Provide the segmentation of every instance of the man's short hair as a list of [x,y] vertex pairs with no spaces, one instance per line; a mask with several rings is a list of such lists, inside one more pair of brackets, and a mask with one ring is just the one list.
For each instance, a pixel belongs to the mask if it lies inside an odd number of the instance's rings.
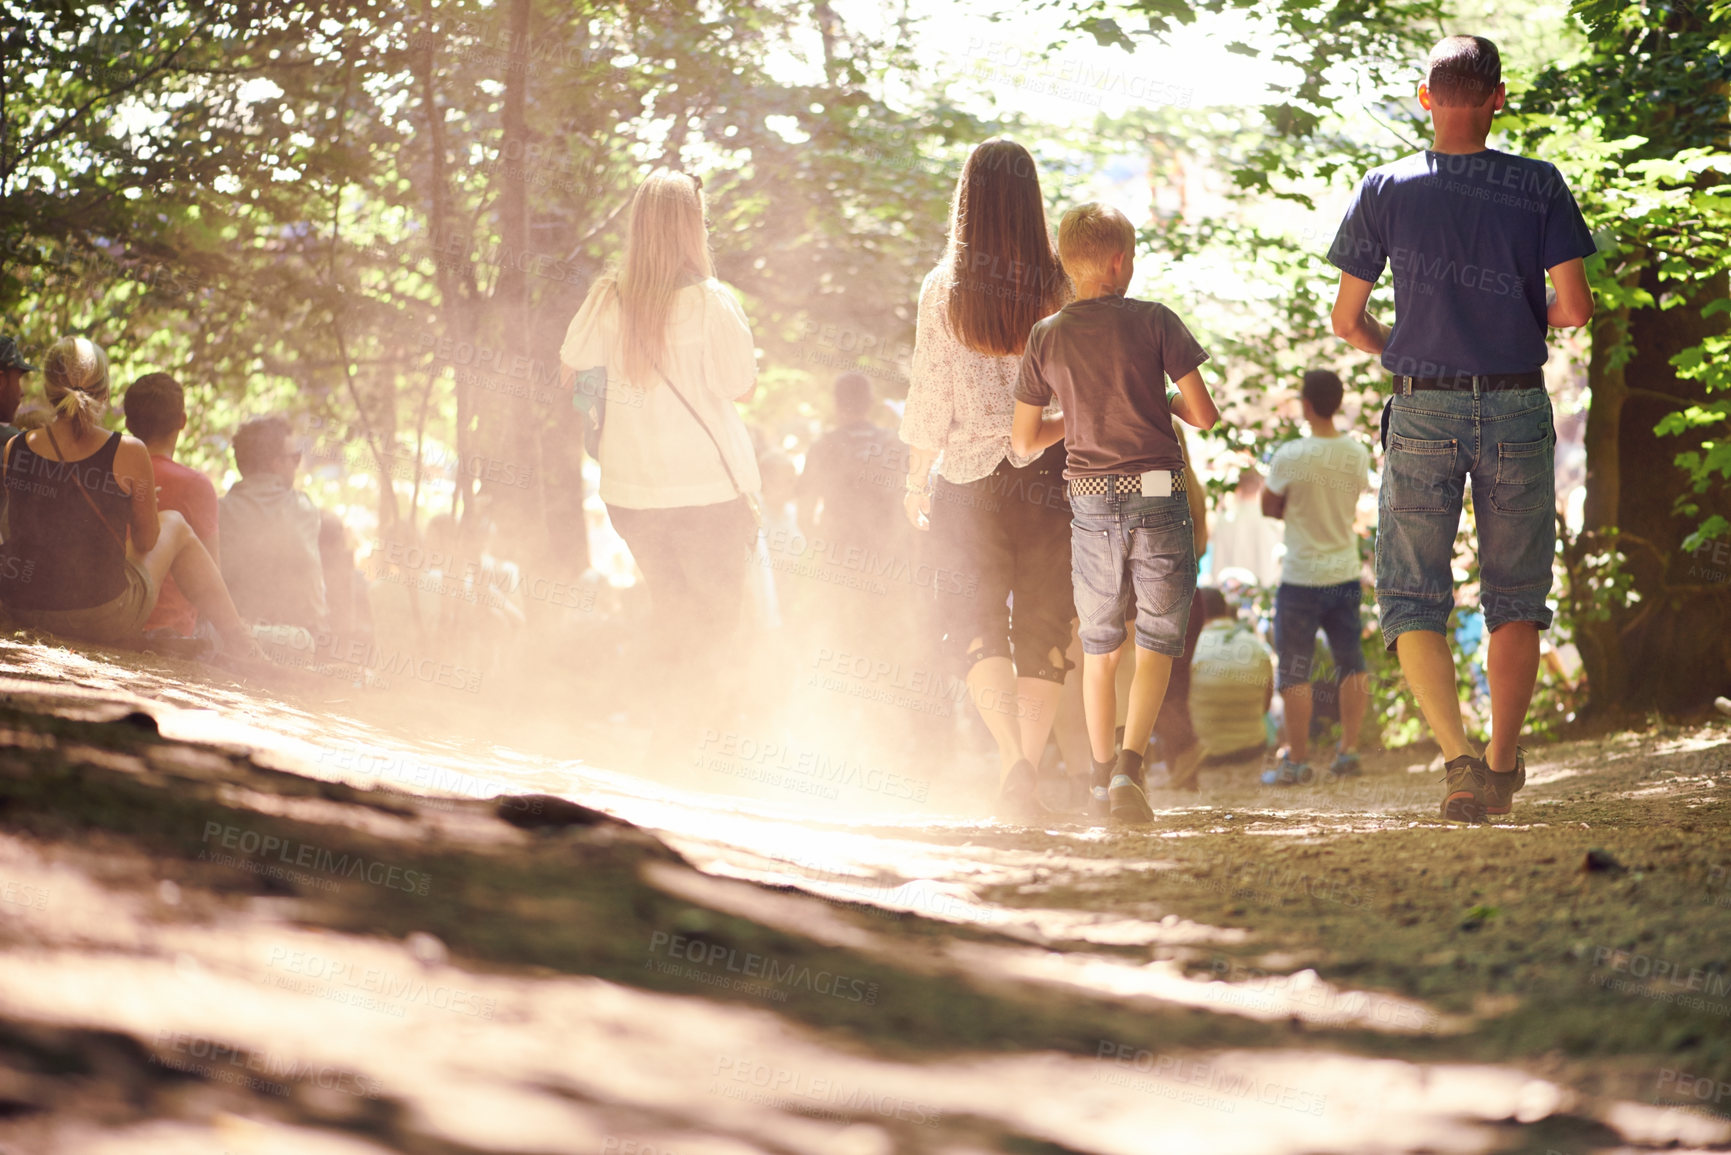
[[1315,369],[1304,373],[1301,394],[1320,418],[1332,418],[1338,410],[1343,396],[1343,385],[1337,374],[1329,370]]
[[1058,228],[1058,247],[1060,260],[1066,272],[1074,282],[1086,276],[1103,273],[1117,253],[1134,253],[1135,229],[1126,216],[1114,207],[1097,202],[1090,202],[1074,207],[1064,214]]
[[1233,615],[1223,592],[1215,586],[1199,586],[1197,590],[1198,604],[1204,622]]
[[834,381],[834,405],[838,412],[864,414],[869,411],[873,400],[873,387],[868,377],[863,373],[855,371],[841,373]]
[[1500,54],[1494,43],[1485,37],[1461,35],[1447,37],[1437,43],[1429,55],[1427,82],[1433,104],[1444,107],[1480,107],[1488,100],[1501,80]]
[[232,442],[233,451],[237,468],[244,477],[272,465],[282,452],[285,439],[293,432],[289,421],[281,415],[269,415],[248,420],[237,429]]
[[149,441],[173,433],[182,422],[185,412],[184,389],[173,376],[165,372],[154,372],[141,377],[132,384],[123,399],[123,407],[128,431],[141,440]]

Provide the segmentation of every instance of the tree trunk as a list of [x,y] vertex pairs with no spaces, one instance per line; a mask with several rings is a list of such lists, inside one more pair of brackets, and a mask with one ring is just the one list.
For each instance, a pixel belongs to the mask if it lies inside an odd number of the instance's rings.
[[[1705,400],[1703,383],[1678,377],[1670,357],[1723,330],[1722,321],[1701,315],[1705,304],[1727,294],[1724,275],[1692,285],[1687,302],[1669,309],[1646,308],[1608,317],[1594,328],[1594,354],[1589,378],[1593,391],[1587,431],[1588,493],[1580,555],[1608,543],[1614,530],[1639,599],[1611,607],[1608,619],[1582,629],[1581,648],[1595,710],[1687,712],[1731,690],[1731,584],[1695,579],[1696,559],[1680,548],[1698,519],[1677,515],[1674,503],[1689,489],[1688,476],[1673,463],[1678,453],[1699,447],[1707,431],[1659,438],[1653,428],[1668,413]],[[1634,351],[1625,366],[1614,368],[1609,362],[1624,322]],[[1731,513],[1731,495],[1722,492],[1703,495],[1704,512]],[[1650,265],[1639,282],[1658,300],[1664,288]]]
[[[498,219],[500,270],[492,300],[492,331],[497,334],[501,368],[520,356],[533,358],[528,264],[531,260],[528,193],[530,142],[526,118],[532,0],[511,0],[507,9],[509,50],[504,80],[501,159]],[[518,487],[513,480],[525,474],[537,478],[535,375],[531,371],[527,398],[502,389],[489,395],[481,417],[483,440],[489,456],[497,457],[513,481],[497,487],[482,483],[492,499],[491,510],[514,559],[539,563],[545,550],[544,520],[538,516],[539,486]]]
[[[471,304],[465,293],[465,285],[472,282],[472,271],[462,276],[469,257],[468,237],[459,237],[451,216],[443,108],[438,98],[434,35],[427,35],[425,52],[416,54],[415,65],[420,83],[422,109],[427,119],[429,159],[427,222],[439,299],[439,313],[443,322],[440,338],[451,338],[453,345],[473,343],[475,328]],[[455,435],[458,463],[471,460],[473,411],[472,386],[459,376],[453,383],[456,414]],[[458,514],[466,504],[472,490],[460,463],[456,473],[452,514]],[[423,0],[422,10],[429,34],[435,22],[430,0]],[[427,370],[436,378],[443,372],[443,365],[436,358]],[[453,371],[462,374],[464,368],[457,366]]]
[[1621,478],[1619,447],[1622,409],[1627,395],[1625,365],[1615,357],[1627,331],[1630,310],[1624,308],[1596,315],[1591,325],[1591,352],[1588,369],[1589,405],[1583,442],[1587,462],[1582,530],[1564,554],[1571,578],[1571,596],[1575,598],[1576,640],[1591,696],[1590,709],[1623,700],[1626,665],[1620,660],[1616,620],[1594,620],[1588,617],[1590,594],[1582,587],[1587,556],[1607,548],[1613,540],[1618,524]]

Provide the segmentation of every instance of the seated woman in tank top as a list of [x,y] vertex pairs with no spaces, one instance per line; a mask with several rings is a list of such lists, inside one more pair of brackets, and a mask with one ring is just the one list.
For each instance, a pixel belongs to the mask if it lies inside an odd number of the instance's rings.
[[109,398],[108,362],[104,350],[87,339],[68,337],[56,342],[43,359],[44,388],[53,416],[46,426],[9,440],[0,461],[0,481],[7,497],[6,541],[0,548],[0,602],[17,624],[101,644],[136,644],[166,577],[171,572],[183,594],[215,625],[229,653],[256,661],[264,656],[235,609],[216,566],[181,514],[157,509],[153,468],[143,442],[99,426]]

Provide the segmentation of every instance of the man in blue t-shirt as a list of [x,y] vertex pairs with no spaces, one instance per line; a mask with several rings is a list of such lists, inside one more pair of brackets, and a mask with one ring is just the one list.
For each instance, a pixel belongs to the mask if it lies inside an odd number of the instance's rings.
[[[1383,633],[1442,749],[1447,774],[1442,817],[1455,822],[1484,822],[1487,815],[1508,814],[1526,773],[1518,738],[1537,678],[1540,629],[1547,628],[1555,535],[1554,432],[1542,368],[1547,359],[1547,327],[1583,326],[1594,310],[1583,262],[1596,248],[1575,202],[1554,165],[1486,148],[1493,117],[1506,103],[1497,48],[1481,36],[1452,36],[1433,47],[1418,100],[1433,118],[1433,148],[1373,170],[1362,180],[1328,255],[1342,276],[1332,315],[1333,331],[1356,348],[1380,355],[1396,386],[1382,416],[1385,465],[1379,501],[1376,583]],[[1453,602],[1452,555],[1467,477],[1472,481],[1481,570],[1481,604],[1490,638],[1491,737],[1481,760],[1467,739],[1458,701],[1453,660],[1444,633]],[[1367,298],[1386,265],[1393,269],[1396,320],[1391,328],[1367,315]]]

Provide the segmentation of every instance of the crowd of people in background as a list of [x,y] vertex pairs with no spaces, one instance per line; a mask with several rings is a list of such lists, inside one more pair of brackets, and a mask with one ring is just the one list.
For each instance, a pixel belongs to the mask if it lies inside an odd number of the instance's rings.
[[[1200,369],[1210,356],[1170,306],[1128,297],[1138,237],[1130,219],[1109,204],[1077,204],[1051,229],[1035,159],[1015,141],[995,138],[972,149],[954,189],[945,254],[922,283],[907,397],[895,415],[858,371],[833,381],[833,424],[796,458],[747,426],[736,406],[757,389],[755,342],[740,302],[714,275],[700,178],[658,169],[633,194],[620,253],[570,322],[560,354],[607,514],[647,587],[634,695],[652,714],[651,767],[683,764],[751,708],[793,701],[799,678],[934,683],[952,671],[997,755],[996,813],[1013,821],[1044,821],[1054,804],[1041,770],[1062,767],[1065,803],[1098,822],[1147,823],[1152,785],[1193,792],[1206,766],[1268,759],[1260,781],[1274,788],[1356,776],[1369,695],[1359,503],[1370,487],[1373,451],[1337,426],[1344,390],[1338,374],[1316,367],[1296,382],[1304,434],[1240,473],[1210,520],[1184,428],[1209,429],[1221,415]],[[1420,101],[1432,114],[1437,146],[1366,177],[1328,255],[1342,274],[1332,325],[1344,341],[1381,356],[1397,387],[1383,413],[1376,586],[1383,648],[1396,655],[1448,762],[1443,817],[1468,823],[1506,812],[1525,778],[1519,738],[1538,666],[1554,535],[1554,434],[1542,372],[1545,326],[1580,325],[1593,309],[1581,264],[1594,245],[1555,170],[1498,152],[1487,164],[1530,175],[1548,198],[1539,212],[1464,193],[1503,91],[1495,46],[1479,37],[1448,37],[1434,49]],[[497,556],[486,516],[443,514],[379,546],[369,582],[344,523],[297,486],[304,451],[285,415],[245,421],[230,442],[238,478],[219,499],[211,479],[175,458],[188,420],[183,386],[163,371],[141,375],[122,398],[128,435],[102,428],[111,390],[106,352],[84,337],[64,337],[42,356],[42,410],[22,418],[30,361],[0,337],[0,605],[19,624],[104,644],[205,644],[252,663],[284,647],[333,651],[383,631],[437,643],[473,671],[506,666],[526,624],[518,570]],[[1483,606],[1460,619],[1486,634],[1493,739],[1481,758],[1466,739],[1444,627],[1453,607],[1452,549],[1469,480],[1481,543]],[[1411,252],[1451,252],[1474,235],[1479,266],[1516,268],[1529,292],[1512,303],[1429,282],[1415,290]],[[1365,303],[1392,254],[1397,324],[1372,320]],[[1311,748],[1322,714],[1340,726],[1332,749]],[[884,686],[843,682],[842,697],[872,699]]]
[[[303,444],[287,415],[269,414],[241,422],[229,441],[237,478],[220,497],[209,475],[180,459],[188,419],[186,390],[171,373],[150,371],[133,380],[119,400],[126,433],[102,428],[111,400],[107,351],[82,336],[59,340],[33,365],[11,337],[0,337],[0,466],[4,471],[4,515],[0,517],[0,610],[15,624],[82,641],[217,661],[235,670],[271,677],[306,668],[381,685],[380,668],[432,658],[473,680],[508,668],[525,626],[520,572],[492,553],[491,523],[483,514],[433,516],[421,532],[400,526],[400,541],[380,541],[362,565],[355,538],[339,512],[320,508],[302,485]],[[31,375],[41,373],[40,404],[30,392]]]
[[[947,667],[964,671],[968,697],[998,750],[997,814],[1017,822],[1046,819],[1038,773],[1080,675],[1084,750],[1063,752],[1090,819],[1130,823],[1149,821],[1147,759],[1157,750],[1171,787],[1194,788],[1205,760],[1260,754],[1277,690],[1285,744],[1260,780],[1276,788],[1313,782],[1311,727],[1325,705],[1341,724],[1334,749],[1315,754],[1334,778],[1356,777],[1368,689],[1357,503],[1369,485],[1372,452],[1336,427],[1343,390],[1337,374],[1316,367],[1300,388],[1305,435],[1274,454],[1266,478],[1246,469],[1219,521],[1218,556],[1258,585],[1273,584],[1270,521],[1285,523],[1273,618],[1274,655],[1216,590],[1197,588],[1205,535],[1181,425],[1209,429],[1220,413],[1198,369],[1209,356],[1171,307],[1128,297],[1137,241],[1134,225],[1111,205],[1079,204],[1050,230],[1036,162],[1019,144],[998,138],[973,148],[955,186],[946,252],[923,282],[900,439],[907,447],[902,507],[926,569],[968,575],[964,597],[934,587],[923,623]],[[1593,313],[1583,262],[1595,245],[1555,167],[1486,148],[1504,94],[1497,48],[1482,37],[1450,36],[1434,46],[1418,99],[1431,116],[1435,146],[1366,175],[1327,255],[1342,276],[1330,323],[1341,340],[1380,358],[1396,386],[1383,412],[1376,579],[1380,631],[1444,751],[1444,819],[1474,823],[1508,811],[1525,778],[1519,740],[1539,667],[1555,531],[1554,431],[1543,371],[1547,328],[1579,326]],[[742,683],[741,569],[782,526],[750,497],[787,490],[784,462],[738,458],[749,435],[729,400],[751,395],[753,367],[728,353],[750,335],[709,263],[700,179],[662,170],[639,187],[618,271],[597,283],[571,327],[561,358],[597,442],[604,498],[641,565],[660,616],[718,693]],[[883,437],[859,417],[861,384],[838,385],[838,429],[813,447],[797,513],[816,525],[826,516],[812,497],[848,459],[856,492],[838,498],[832,545],[881,531]],[[1492,736],[1481,756],[1467,738],[1445,628],[1454,608],[1453,550],[1468,482],[1474,487]],[[621,437],[585,397],[614,399],[616,389],[659,408]],[[1523,292],[1506,301],[1436,267],[1502,271]],[[1397,315],[1392,327],[1369,315],[1369,293],[1392,259]],[[1491,170],[1542,196],[1511,199],[1487,182]],[[680,725],[714,700],[674,704]],[[688,318],[724,317],[721,330]]]
[[[220,500],[208,476],[175,459],[187,420],[185,390],[168,372],[146,373],[130,384],[122,400],[127,434],[103,428],[112,393],[106,350],[83,337],[64,337],[46,350],[40,368],[25,359],[12,338],[0,338],[0,399],[4,512],[0,525],[0,607],[19,625],[98,644],[149,647],[187,656],[221,655],[229,664],[271,664],[272,653],[260,640],[271,628],[300,630],[308,650],[335,637],[326,597],[326,575],[343,537],[321,539],[322,514],[295,484],[299,456],[286,417],[268,416],[244,423],[234,435],[234,455],[241,477]],[[41,371],[44,407],[31,417],[18,417],[28,375]],[[366,631],[365,594],[346,597],[342,629]]]

